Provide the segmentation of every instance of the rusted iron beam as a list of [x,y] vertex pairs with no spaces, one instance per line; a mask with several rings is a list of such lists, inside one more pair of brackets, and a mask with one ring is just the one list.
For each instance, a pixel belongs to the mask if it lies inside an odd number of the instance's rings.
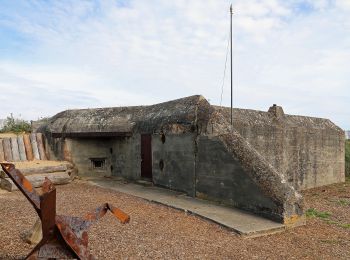
[[8,163],[1,163],[1,165],[4,171],[29,201],[31,203],[38,214],[40,213],[40,199],[38,194],[32,185],[24,176],[19,170],[15,169],[15,168],[14,164]]
[[128,214],[110,204],[106,203],[89,213],[83,218],[60,215],[56,215],[56,189],[50,180],[46,178],[42,187],[42,193],[40,196],[30,183],[19,170],[15,169],[15,165],[8,163],[1,163],[1,166],[6,174],[8,175],[33,206],[41,219],[43,236],[42,239],[29,254],[26,259],[34,260],[43,259],[95,259],[89,252],[88,247],[88,235],[87,231],[90,226],[101,218],[109,211],[124,224],[129,222],[130,218]]

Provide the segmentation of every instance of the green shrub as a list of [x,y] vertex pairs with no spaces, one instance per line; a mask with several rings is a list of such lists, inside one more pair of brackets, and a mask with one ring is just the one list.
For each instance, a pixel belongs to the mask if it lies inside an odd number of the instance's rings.
[[3,127],[0,131],[0,132],[5,133],[10,132],[15,133],[30,132],[31,130],[31,125],[29,122],[22,119],[15,119],[12,114],[6,118],[5,123]]
[[345,146],[345,170],[346,176],[350,177],[350,140],[347,140]]

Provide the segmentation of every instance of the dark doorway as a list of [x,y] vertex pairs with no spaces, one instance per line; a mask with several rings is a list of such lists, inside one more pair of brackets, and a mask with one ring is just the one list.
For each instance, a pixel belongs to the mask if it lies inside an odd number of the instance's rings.
[[142,134],[141,137],[141,177],[143,178],[152,179],[152,156],[151,139],[151,135],[149,134]]

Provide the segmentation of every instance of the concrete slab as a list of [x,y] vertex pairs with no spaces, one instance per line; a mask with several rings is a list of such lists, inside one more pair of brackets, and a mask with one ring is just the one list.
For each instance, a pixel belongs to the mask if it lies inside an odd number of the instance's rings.
[[89,183],[99,186],[145,199],[149,201],[158,203],[194,214],[223,226],[245,237],[254,237],[276,233],[285,230],[285,226],[282,224],[238,209],[222,206],[208,201],[190,197],[182,193],[153,186],[128,183],[119,180],[109,179],[87,179]]

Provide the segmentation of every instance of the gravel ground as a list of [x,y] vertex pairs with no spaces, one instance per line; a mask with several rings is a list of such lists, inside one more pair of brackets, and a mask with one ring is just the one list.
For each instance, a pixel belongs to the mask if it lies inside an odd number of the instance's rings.
[[[76,181],[68,185],[57,187],[58,195],[57,213],[81,216],[104,202],[109,202],[130,214],[131,220],[129,224],[123,225],[118,222],[109,214],[90,229],[90,250],[98,259],[143,259],[147,258],[156,259],[350,259],[350,224],[350,207],[350,182],[311,190],[305,192],[306,208],[314,208],[319,212],[328,212],[332,214],[324,218],[318,217],[309,217],[306,226],[290,229],[282,233],[253,239],[243,239],[231,232],[215,224],[183,212],[124,194],[89,185],[80,181]],[[23,259],[32,247],[21,240],[21,236],[35,223],[36,215],[33,209],[24,197],[18,192],[0,192],[0,259]]]

